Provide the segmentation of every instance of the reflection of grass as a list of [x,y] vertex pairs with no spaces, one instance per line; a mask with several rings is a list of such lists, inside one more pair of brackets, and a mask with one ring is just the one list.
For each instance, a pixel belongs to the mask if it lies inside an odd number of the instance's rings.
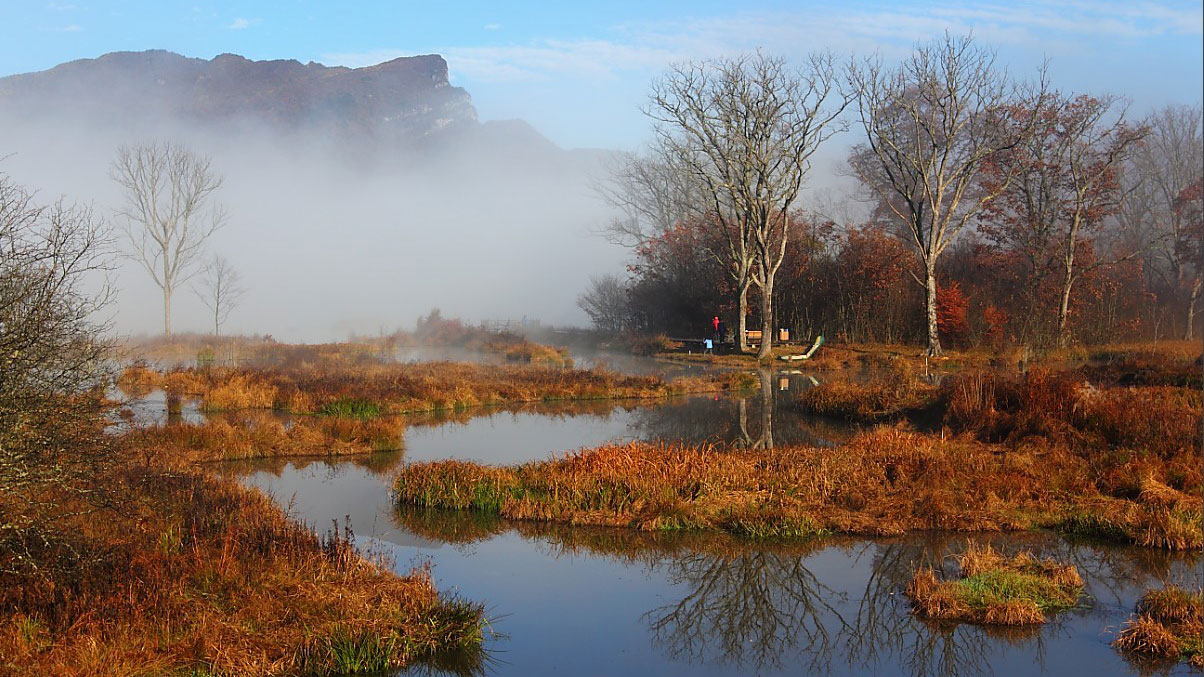
[[1015,625],[1044,623],[1046,614],[1074,607],[1082,593],[1083,583],[1075,568],[1048,560],[1038,560],[1026,551],[1008,559],[988,546],[972,545],[958,559],[962,578],[948,581],[938,580],[932,569],[922,569],[916,573],[907,590],[917,613],[928,618],[988,624]]
[[458,545],[465,545],[486,540],[501,532],[504,523],[495,514],[478,511],[459,511],[417,507],[405,505],[399,506],[395,514],[401,526],[416,535],[430,540]]
[[1129,620],[1115,641],[1113,646],[1127,654],[1147,658],[1175,661],[1185,661],[1198,668],[1204,668],[1204,648],[1202,644],[1204,632],[1204,616],[1202,610],[1204,595],[1200,590],[1190,591],[1172,585],[1165,588],[1147,591],[1138,603],[1135,616]]

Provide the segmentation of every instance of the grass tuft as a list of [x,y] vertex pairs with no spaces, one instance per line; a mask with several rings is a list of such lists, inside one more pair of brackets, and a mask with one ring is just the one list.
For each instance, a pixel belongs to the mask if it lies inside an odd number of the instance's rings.
[[989,547],[969,544],[965,552],[956,557],[960,570],[960,579],[940,581],[933,570],[925,568],[918,571],[906,590],[916,613],[927,618],[993,625],[1020,625],[1044,623],[1046,614],[1074,607],[1082,594],[1083,583],[1075,568],[1049,560],[1038,560],[1025,551],[1009,559]]
[[1129,619],[1113,644],[1119,650],[1127,654],[1153,660],[1186,662],[1198,668],[1204,668],[1204,647],[1202,643],[1204,635],[1204,621],[1202,617],[1204,594],[1201,590],[1190,591],[1173,585],[1160,589],[1148,590],[1138,603],[1135,615]]

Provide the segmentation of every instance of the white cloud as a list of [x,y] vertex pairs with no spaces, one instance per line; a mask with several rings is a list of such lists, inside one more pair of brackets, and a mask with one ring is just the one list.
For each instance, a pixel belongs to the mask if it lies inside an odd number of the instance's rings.
[[58,29],[61,32],[65,32],[69,33],[80,32],[84,31],[84,29],[81,25],[75,24],[71,24]]
[[234,19],[227,27],[229,30],[244,30],[259,22],[258,19],[253,20],[240,17]]
[[498,30],[503,26],[499,23],[490,23],[483,26],[483,29],[489,31],[494,31]]
[[[866,54],[877,52],[889,60],[909,53],[916,42],[928,41],[947,31],[954,34],[971,33],[992,47],[1021,47],[1035,53],[1093,49],[1109,41],[1150,39],[1169,34],[1201,34],[1204,15],[1200,6],[1068,0],[1053,3],[1023,1],[1012,4],[954,2],[893,6],[870,10],[850,10],[848,5],[814,6],[805,11],[743,13],[685,20],[631,23],[611,27],[599,37],[571,39],[545,39],[519,44],[429,46],[447,58],[452,73],[473,79],[493,82],[546,81],[569,75],[585,78],[615,78],[622,73],[659,71],[672,62],[720,56],[756,48],[795,57],[819,49]],[[324,55],[327,60],[350,66],[366,66],[413,52],[385,49],[367,52]]]

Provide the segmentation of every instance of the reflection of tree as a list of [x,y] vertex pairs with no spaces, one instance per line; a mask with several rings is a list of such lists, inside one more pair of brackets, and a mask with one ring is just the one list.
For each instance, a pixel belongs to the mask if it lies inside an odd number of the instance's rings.
[[850,617],[849,631],[844,638],[847,655],[868,667],[893,659],[915,677],[934,675],[976,675],[992,673],[991,652],[1002,642],[1013,644],[1035,643],[1029,650],[1035,663],[1043,662],[1044,650],[1041,633],[1049,631],[1050,626],[986,626],[926,621],[912,615],[903,591],[918,568],[932,567],[945,576],[953,576],[955,566],[948,555],[965,547],[965,536],[933,536],[906,540],[870,542],[861,545],[855,559],[871,553],[870,575],[854,615]]
[[838,595],[818,580],[798,554],[761,549],[746,549],[729,555],[692,554],[669,562],[668,569],[672,582],[688,586],[689,591],[681,600],[650,610],[645,615],[654,639],[674,658],[693,660],[709,658],[762,668],[781,667],[783,659],[795,654],[809,656],[813,670],[828,672],[833,644],[833,625],[838,633],[842,620],[828,600]]
[[758,402],[760,415],[759,420],[758,435],[754,438],[749,431],[747,408],[747,399],[741,399],[739,403],[739,421],[740,437],[735,444],[751,449],[764,449],[769,450],[773,448],[773,416],[775,408],[775,391],[773,386],[772,373],[767,369],[762,368],[757,370],[760,383]]
[[635,411],[631,425],[632,436],[640,439],[682,442],[689,444],[712,443],[727,443],[740,446],[769,449],[776,444],[806,444],[816,446],[832,446],[832,441],[847,438],[854,429],[847,424],[803,415],[786,401],[778,402],[772,371],[759,370],[760,390],[755,396],[733,399],[726,396],[694,397],[659,406],[641,408]]

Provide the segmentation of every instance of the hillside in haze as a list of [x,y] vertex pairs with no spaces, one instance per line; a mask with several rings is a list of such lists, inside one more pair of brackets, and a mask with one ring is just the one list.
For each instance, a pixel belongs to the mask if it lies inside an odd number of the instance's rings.
[[449,83],[447,62],[439,55],[404,57],[358,69],[289,60],[253,61],[234,54],[221,54],[210,60],[190,58],[163,49],[140,52],[116,52],[62,64],[48,70],[0,78],[0,115],[13,125],[53,122],[115,132],[162,129],[177,126],[230,133],[246,129],[265,128],[282,135],[316,136],[358,152],[481,146],[538,155],[555,154],[556,147],[526,123],[516,120],[479,123],[469,93]]
[[[448,83],[448,64],[438,55],[406,57],[363,68],[332,67],[289,60],[253,61],[229,53],[207,60],[158,51],[113,53],[0,80],[0,172],[44,194],[92,204],[109,215],[122,199],[108,174],[119,146],[168,139],[209,157],[224,180],[219,196],[231,218],[214,237],[209,250],[231,258],[252,290],[230,320],[230,329],[298,340],[322,340],[406,326],[433,307],[468,320],[528,317],[554,323],[583,322],[574,300],[591,276],[620,265],[621,252],[607,248],[590,232],[610,217],[589,186],[603,171],[609,151],[562,150],[522,120],[479,121],[469,93]],[[158,296],[145,273],[127,260],[118,271],[117,329],[154,332]],[[200,302],[182,294],[176,325],[203,327]]]
[[449,85],[447,63],[438,55],[406,57],[364,68],[352,69],[291,60],[253,61],[228,53],[209,60],[190,58],[160,49],[142,52],[122,52],[66,63],[45,71],[0,78],[0,109],[20,119],[87,117],[93,124],[118,127],[152,124],[166,120],[212,127],[260,123],[288,132],[323,126],[329,132],[355,135],[389,143],[409,143],[474,127],[478,118],[466,91]]

